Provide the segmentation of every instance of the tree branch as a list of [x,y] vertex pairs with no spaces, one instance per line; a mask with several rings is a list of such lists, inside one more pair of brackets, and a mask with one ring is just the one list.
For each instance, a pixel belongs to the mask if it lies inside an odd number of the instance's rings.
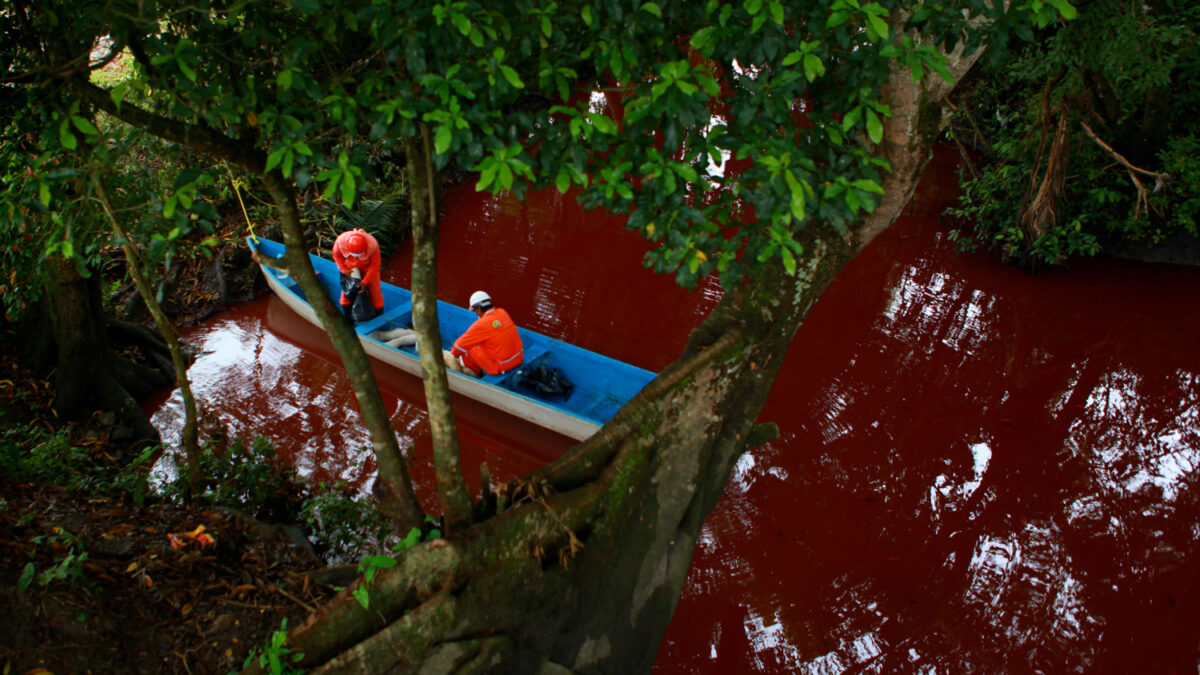
[[1080,122],[1087,136],[1125,168],[1138,194],[1137,199],[1134,218],[1138,219],[1144,206],[1148,213],[1150,209],[1149,200],[1150,189],[1149,191],[1136,176],[1140,174],[1156,178],[1159,183],[1165,183],[1171,176],[1166,173],[1158,173],[1135,166],[1101,139],[1085,121]]
[[71,83],[72,89],[91,105],[135,127],[145,130],[158,137],[183,144],[235,164],[256,175],[263,175],[265,167],[265,154],[248,143],[206,127],[184,123],[174,119],[152,113],[127,102],[117,105],[107,90],[80,78],[74,78]]

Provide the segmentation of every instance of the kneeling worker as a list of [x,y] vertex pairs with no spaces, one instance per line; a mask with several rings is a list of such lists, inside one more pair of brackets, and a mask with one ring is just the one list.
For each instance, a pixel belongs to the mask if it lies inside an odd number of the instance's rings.
[[481,371],[494,375],[509,371],[523,363],[523,345],[516,326],[505,309],[493,308],[490,296],[482,291],[477,291],[470,296],[470,308],[479,317],[455,342],[446,360],[448,366],[476,377],[482,376]]
[[[382,310],[384,302],[381,286],[381,256],[378,242],[375,237],[361,229],[356,228],[342,233],[337,237],[332,248],[333,260],[344,277],[343,290],[339,303],[348,322],[353,323],[355,319],[364,320],[379,314]],[[360,296],[365,291],[372,307],[355,317],[353,308]]]

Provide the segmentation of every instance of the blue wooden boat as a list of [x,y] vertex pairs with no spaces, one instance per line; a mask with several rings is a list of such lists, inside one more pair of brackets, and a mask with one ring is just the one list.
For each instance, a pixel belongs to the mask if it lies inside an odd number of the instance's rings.
[[[656,375],[652,372],[561,341],[524,328],[518,328],[524,347],[524,365],[505,373],[478,378],[452,371],[447,372],[450,390],[579,441],[588,438]],[[421,376],[421,369],[415,346],[392,347],[376,337],[384,331],[411,327],[412,304],[409,290],[383,282],[384,308],[382,315],[356,324],[355,329],[368,355],[411,374]],[[261,266],[269,287],[294,311],[314,325],[320,326],[315,310],[310,306],[297,282],[282,270]],[[475,321],[476,315],[469,309],[438,301],[437,306],[442,343],[447,347]],[[544,396],[527,386],[526,375],[541,366],[556,369],[574,386],[569,396]],[[313,266],[326,291],[335,303],[340,293],[339,271],[333,261],[310,254]],[[283,257],[284,244],[269,239],[249,237],[248,244],[269,258]]]

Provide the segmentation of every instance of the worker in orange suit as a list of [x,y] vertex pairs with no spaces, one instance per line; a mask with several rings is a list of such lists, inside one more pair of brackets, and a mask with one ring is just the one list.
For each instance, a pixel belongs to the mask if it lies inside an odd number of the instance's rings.
[[[344,277],[343,282],[343,290],[339,303],[348,322],[353,323],[354,317],[353,307],[358,296],[364,289],[368,294],[376,316],[383,310],[384,301],[381,286],[381,256],[377,240],[370,234],[358,228],[341,233],[335,241],[332,250],[333,260]],[[372,317],[360,315],[359,321]]]
[[490,296],[485,291],[476,291],[469,300],[471,310],[479,317],[453,344],[447,363],[451,367],[476,377],[482,376],[481,371],[494,376],[520,366],[523,362],[523,345],[515,323],[504,309],[493,307]]

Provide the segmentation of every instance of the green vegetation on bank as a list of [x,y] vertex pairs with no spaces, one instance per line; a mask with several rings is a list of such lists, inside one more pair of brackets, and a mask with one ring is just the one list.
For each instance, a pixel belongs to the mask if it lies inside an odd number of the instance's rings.
[[1051,24],[1018,50],[1013,61],[983,68],[974,91],[959,106],[955,127],[956,140],[973,150],[963,168],[964,197],[952,214],[971,224],[959,235],[963,245],[989,247],[1016,261],[1032,264],[1059,263],[1074,255],[1093,255],[1107,248],[1151,245],[1177,234],[1196,236],[1200,205],[1200,93],[1193,84],[1200,76],[1200,5],[1190,0],[1094,0],[1083,7],[1074,21]]
[[[237,510],[267,524],[299,527],[318,553],[331,562],[342,562],[373,549],[383,550],[390,530],[387,522],[374,503],[355,494],[344,485],[308,485],[276,458],[274,446],[260,436],[248,445],[238,440],[221,449],[208,442],[202,454],[206,491],[192,497],[195,508],[223,507]],[[160,487],[152,485],[150,468],[161,452],[161,447],[149,447],[126,465],[104,460],[106,448],[102,443],[90,447],[72,443],[68,430],[46,431],[38,427],[28,429],[11,427],[0,431],[0,476],[14,483],[26,482],[59,487],[89,498],[106,497],[141,504],[157,502],[182,504],[187,482],[186,470]]]

